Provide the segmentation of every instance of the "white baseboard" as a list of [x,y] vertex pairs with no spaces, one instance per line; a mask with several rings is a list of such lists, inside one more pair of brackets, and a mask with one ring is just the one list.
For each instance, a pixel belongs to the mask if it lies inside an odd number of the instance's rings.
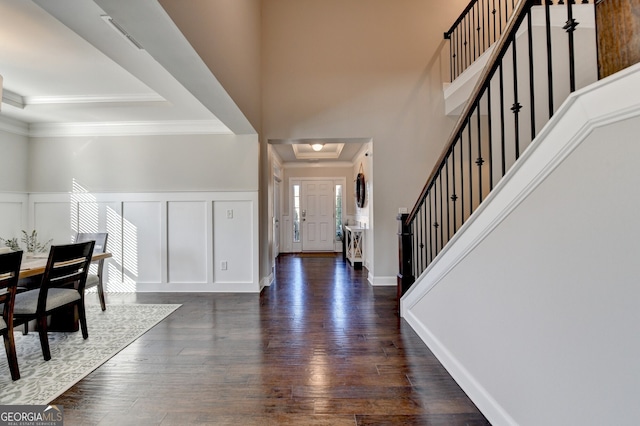
[[474,403],[491,423],[497,425],[513,425],[518,424],[470,373],[457,359],[429,330],[410,310],[404,317],[405,319],[433,353],[440,362],[456,381]]
[[373,286],[396,286],[397,284],[397,277],[395,276],[373,276],[373,275],[369,273],[368,278],[368,282]]
[[261,291],[266,287],[271,286],[271,285],[273,282],[274,278],[274,274],[272,272],[269,276],[265,277],[263,277],[260,281],[260,291]]

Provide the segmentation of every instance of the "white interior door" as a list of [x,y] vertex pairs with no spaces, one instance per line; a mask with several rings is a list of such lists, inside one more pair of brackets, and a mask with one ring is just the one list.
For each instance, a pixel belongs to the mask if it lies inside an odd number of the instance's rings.
[[302,186],[301,209],[302,233],[302,251],[334,251],[334,236],[335,234],[333,181],[329,180],[325,181],[305,181]]

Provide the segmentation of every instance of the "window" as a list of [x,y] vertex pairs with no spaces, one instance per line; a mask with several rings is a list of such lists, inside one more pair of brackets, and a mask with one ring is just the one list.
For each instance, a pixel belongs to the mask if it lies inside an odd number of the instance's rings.
[[338,183],[335,187],[335,225],[336,235],[335,237],[336,241],[341,241],[343,237],[342,228],[342,185]]
[[300,242],[300,184],[293,184],[293,203],[294,201],[293,208],[293,242]]

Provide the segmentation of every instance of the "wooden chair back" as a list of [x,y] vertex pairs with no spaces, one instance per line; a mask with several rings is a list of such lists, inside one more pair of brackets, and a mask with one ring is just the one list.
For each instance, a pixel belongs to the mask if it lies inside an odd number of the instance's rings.
[[38,301],[38,312],[46,312],[46,305],[48,290],[53,287],[66,288],[75,288],[81,295],[83,294],[90,263],[94,248],[95,242],[93,241],[63,245],[57,245],[51,246],[48,260],[42,280]]
[[13,334],[13,315],[15,298],[22,258],[23,251],[18,251],[0,254],[0,304],[3,304],[2,313],[2,318],[6,328],[1,329],[0,333],[3,337],[12,379],[17,381],[20,377]]

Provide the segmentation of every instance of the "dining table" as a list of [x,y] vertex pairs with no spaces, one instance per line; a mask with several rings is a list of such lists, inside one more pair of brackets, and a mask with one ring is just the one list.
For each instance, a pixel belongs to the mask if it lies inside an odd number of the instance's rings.
[[[47,261],[49,256],[48,253],[41,253],[28,256],[24,254],[19,275],[19,279],[21,280],[42,275],[46,268]],[[111,252],[105,252],[103,253],[94,253],[92,256],[92,262],[95,262],[112,257]]]

